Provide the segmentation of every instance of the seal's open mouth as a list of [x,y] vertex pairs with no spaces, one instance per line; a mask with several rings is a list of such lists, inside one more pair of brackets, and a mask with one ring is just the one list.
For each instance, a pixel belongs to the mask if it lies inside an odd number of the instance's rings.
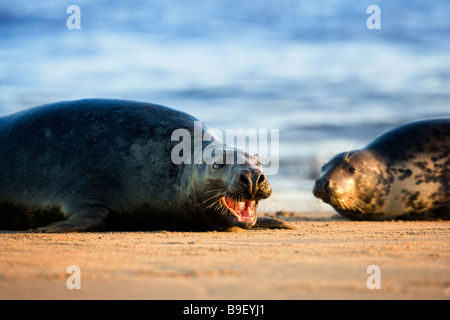
[[229,213],[235,218],[237,222],[245,224],[253,224],[256,220],[256,201],[245,201],[239,202],[227,197],[222,197],[220,201],[228,210]]

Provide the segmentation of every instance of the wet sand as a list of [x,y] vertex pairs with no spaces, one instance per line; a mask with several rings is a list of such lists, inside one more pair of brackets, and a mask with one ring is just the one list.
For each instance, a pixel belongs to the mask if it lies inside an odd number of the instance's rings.
[[[355,222],[338,219],[330,213],[314,214],[293,214],[286,218],[296,225],[297,230],[239,230],[232,232],[125,232],[42,234],[4,231],[0,233],[0,299],[238,299],[450,299],[450,280],[449,221],[383,222]],[[69,265],[79,265],[81,289],[68,289],[66,281],[72,275],[66,272]],[[380,289],[368,289],[367,278],[377,276],[366,272],[371,264],[380,267]]]

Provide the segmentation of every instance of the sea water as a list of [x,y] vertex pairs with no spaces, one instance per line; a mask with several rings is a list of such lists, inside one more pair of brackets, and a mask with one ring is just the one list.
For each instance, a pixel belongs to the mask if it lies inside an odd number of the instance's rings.
[[[132,0],[114,1],[50,0],[46,1],[2,0],[0,4],[0,116],[36,105],[62,100],[96,97],[141,100],[166,105],[189,113],[206,122],[210,127],[224,132],[229,129],[258,130],[279,130],[278,155],[280,165],[277,173],[268,177],[274,184],[274,200],[268,210],[318,211],[331,209],[311,196],[311,189],[324,161],[337,153],[363,147],[377,135],[403,123],[422,118],[450,115],[450,1],[386,0],[307,1],[295,0],[156,0],[144,1]],[[380,29],[368,29],[367,20],[372,16],[366,9],[372,5],[378,5]],[[66,11],[72,4],[79,7],[80,29],[68,29],[68,21],[72,13]]]

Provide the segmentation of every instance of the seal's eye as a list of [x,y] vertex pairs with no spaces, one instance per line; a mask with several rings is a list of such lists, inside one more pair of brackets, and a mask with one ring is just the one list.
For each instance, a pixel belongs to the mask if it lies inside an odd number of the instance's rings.
[[215,170],[219,170],[223,168],[224,168],[225,164],[215,163],[212,165],[212,168]]
[[348,170],[351,174],[353,174],[357,173],[357,170],[353,167],[349,167]]

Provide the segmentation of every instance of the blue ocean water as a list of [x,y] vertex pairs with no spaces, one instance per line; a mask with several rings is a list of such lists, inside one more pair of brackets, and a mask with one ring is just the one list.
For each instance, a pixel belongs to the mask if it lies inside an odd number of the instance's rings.
[[[0,115],[53,101],[94,97],[133,99],[158,103],[191,113],[212,127],[223,131],[230,128],[278,129],[280,170],[272,177],[282,209],[309,210],[328,209],[312,198],[310,190],[322,162],[336,153],[362,147],[377,135],[399,124],[420,118],[450,115],[450,2],[445,0],[428,2],[417,0],[348,0],[344,1],[258,0],[177,0],[123,1],[51,0],[43,2],[19,0],[1,0],[0,5]],[[368,6],[375,4],[380,7],[381,29],[369,30],[366,25]],[[66,23],[70,15],[65,11],[72,4],[79,6],[81,14],[81,30],[68,30]]]

